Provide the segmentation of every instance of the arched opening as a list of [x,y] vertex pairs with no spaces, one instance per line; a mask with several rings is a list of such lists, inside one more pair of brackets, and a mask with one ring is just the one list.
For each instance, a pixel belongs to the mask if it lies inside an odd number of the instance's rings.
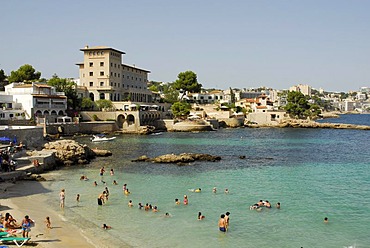
[[37,110],[35,114],[35,116],[39,116],[38,117],[42,116],[42,114],[41,110]]
[[135,117],[132,115],[128,115],[127,117],[127,121],[128,125],[136,124],[135,123]]
[[61,109],[58,113],[58,115],[62,116],[63,114],[64,116],[64,113]]
[[54,109],[52,112],[51,110],[51,115],[57,115],[57,113]]
[[49,115],[49,111],[45,110],[44,113],[44,115]]
[[115,121],[117,121],[117,125],[120,127],[122,127],[124,122],[125,122],[125,116],[121,114],[117,116],[117,120]]
[[100,93],[100,99],[105,99],[105,94],[104,93]]
[[93,102],[94,100],[94,94],[91,92],[89,95],[90,98]]

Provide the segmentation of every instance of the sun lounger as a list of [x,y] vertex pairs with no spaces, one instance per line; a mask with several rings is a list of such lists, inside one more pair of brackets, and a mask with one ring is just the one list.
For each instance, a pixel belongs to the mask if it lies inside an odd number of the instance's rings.
[[9,233],[7,232],[0,232],[0,237],[5,237],[9,235]]
[[0,237],[0,242],[13,242],[18,246],[16,247],[20,247],[23,246],[29,239],[30,241],[30,238],[14,237]]

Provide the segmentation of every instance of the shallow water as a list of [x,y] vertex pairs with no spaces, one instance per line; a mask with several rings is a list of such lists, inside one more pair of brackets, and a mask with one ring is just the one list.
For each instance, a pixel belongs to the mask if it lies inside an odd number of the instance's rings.
[[[101,235],[101,224],[106,223],[114,228],[103,234],[105,238],[112,235],[114,242],[108,246],[115,247],[122,241],[133,247],[346,247],[352,245],[359,247],[370,247],[370,238],[368,234],[370,219],[370,160],[368,132],[355,130],[301,129],[284,129],[263,128],[259,129],[223,129],[216,132],[196,133],[163,133],[159,135],[140,136],[128,135],[119,136],[115,141],[98,144],[92,144],[86,137],[78,140],[91,146],[111,150],[114,156],[106,158],[97,158],[90,165],[58,171],[60,181],[51,182],[50,187],[57,191],[49,196],[54,200],[50,204],[57,209],[59,188],[66,188],[66,211],[63,216],[70,221],[78,223],[85,232]],[[193,152],[214,154],[223,157],[220,162],[197,162],[184,167],[170,164],[135,163],[130,161],[144,154],[151,157],[163,154]],[[282,209],[264,209],[260,212],[249,210],[249,206],[261,199],[268,200],[274,204],[281,201]],[[218,231],[217,222],[220,214],[230,211],[230,229],[226,234]],[[110,191],[109,199],[106,205],[98,207],[96,198],[105,187],[100,181],[105,180]],[[138,202],[156,205],[160,209],[158,213],[146,212],[137,208]],[[189,205],[175,205],[174,199],[178,198],[182,201],[184,193],[189,196]],[[127,182],[131,195],[125,196],[122,192],[122,184]],[[103,165],[107,171],[103,177],[99,177],[99,169]],[[203,220],[197,221],[198,210],[207,217]],[[89,177],[90,181],[80,181],[79,178],[83,173]],[[202,193],[193,193],[187,189],[202,188]],[[75,197],[78,192],[81,196],[81,202],[77,205]],[[127,204],[130,198],[136,207],[129,208]],[[110,167],[114,169],[115,175],[109,176]],[[171,218],[162,217],[167,211],[171,214]],[[323,224],[324,217],[329,217],[329,223]],[[212,193],[212,187],[217,187],[218,193]],[[112,185],[112,180],[117,180],[119,185]],[[229,194],[222,193],[225,188],[230,190]],[[95,179],[99,185],[93,186]],[[240,159],[243,154],[247,159]]]

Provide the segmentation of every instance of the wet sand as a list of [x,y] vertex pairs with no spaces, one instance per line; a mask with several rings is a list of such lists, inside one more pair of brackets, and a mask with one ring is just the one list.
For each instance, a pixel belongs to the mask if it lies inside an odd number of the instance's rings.
[[[14,184],[6,182],[0,183],[0,211],[5,217],[5,213],[9,212],[20,224],[25,215],[29,215],[30,218],[35,221],[35,227],[32,227],[29,237],[31,238],[30,243],[24,246],[51,247],[51,248],[74,247],[110,247],[108,242],[103,243],[102,240],[105,240],[101,237],[93,237],[86,232],[81,228],[73,225],[66,220],[63,215],[63,210],[59,209],[54,209],[47,203],[51,201],[58,201],[59,192],[54,192],[55,196],[53,199],[49,199],[47,186],[48,182],[24,181],[19,181]],[[50,217],[52,229],[46,228],[45,220],[46,216]],[[12,247],[17,247],[12,243],[8,243]],[[21,234],[16,235],[21,237]]]

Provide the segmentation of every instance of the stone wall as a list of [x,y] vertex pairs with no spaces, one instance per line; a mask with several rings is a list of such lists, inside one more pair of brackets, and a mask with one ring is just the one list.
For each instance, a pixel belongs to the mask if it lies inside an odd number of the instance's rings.
[[62,124],[58,123],[52,124],[47,125],[47,133],[50,134],[54,134],[61,133],[57,130],[62,128],[63,132],[60,134],[63,135],[67,135],[67,136],[76,134],[77,133],[92,134],[108,132],[113,132],[119,130],[118,126],[117,126],[115,121],[98,121],[94,122],[85,122],[74,124],[76,123],[70,123]]
[[18,126],[11,126],[10,128],[3,130],[1,130],[1,132],[0,136],[5,136],[13,139],[15,136],[17,140],[17,143],[22,142],[28,147],[30,148],[35,147],[39,147],[44,144],[43,133],[43,128],[41,127],[30,126],[28,127],[22,126],[16,127]]

